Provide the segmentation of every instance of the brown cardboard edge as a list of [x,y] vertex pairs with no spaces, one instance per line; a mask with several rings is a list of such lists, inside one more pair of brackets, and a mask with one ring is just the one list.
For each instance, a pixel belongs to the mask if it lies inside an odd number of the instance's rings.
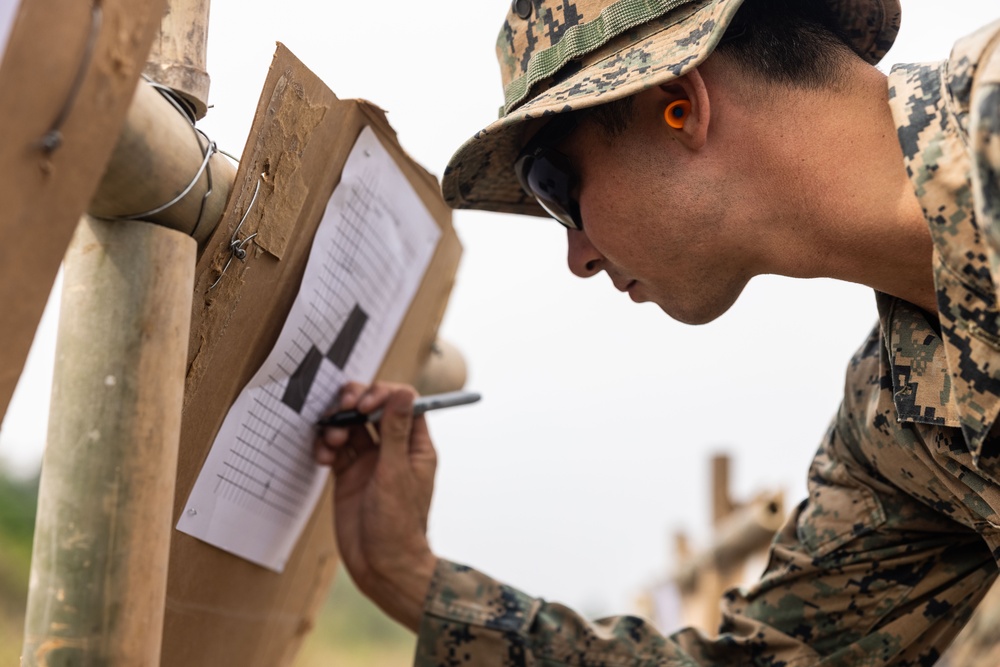
[[[230,404],[270,352],[297,291],[311,242],[329,197],[340,180],[340,171],[364,126],[371,125],[417,191],[443,232],[430,267],[379,372],[379,378],[413,381],[435,337],[453,283],[461,248],[451,223],[451,212],[441,199],[436,181],[404,154],[387,122],[369,115],[369,104],[339,99],[280,43],[257,108],[258,118],[266,118],[279,80],[290,74],[303,93],[319,95],[330,108],[320,125],[338,134],[335,149],[322,152],[331,166],[329,177],[309,190],[300,209],[302,217],[282,259],[259,249],[207,298],[204,290],[216,277],[232,232],[249,203],[256,180],[255,170],[263,161],[258,120],[249,136],[227,213],[198,264],[181,454],[174,511],[175,524]],[[282,575],[274,574],[174,530],[163,658],[163,666],[217,664],[220,659],[237,659],[247,666],[290,664],[308,633],[332,581],[337,561],[332,532],[331,487],[329,483]],[[269,322],[258,322],[255,331],[246,331],[238,314],[275,290],[292,296],[284,303],[266,308]],[[231,316],[204,330],[202,319],[207,311],[232,308]],[[244,233],[252,233],[271,205],[265,196],[259,213],[248,216]],[[222,368],[231,378],[221,390],[213,379]],[[239,656],[206,646],[209,642],[238,648]],[[316,155],[303,153],[304,169]],[[194,362],[206,364],[200,373],[192,372]],[[210,587],[226,588],[215,597]],[[260,280],[273,273],[271,283]],[[264,282],[274,289],[261,290]]]

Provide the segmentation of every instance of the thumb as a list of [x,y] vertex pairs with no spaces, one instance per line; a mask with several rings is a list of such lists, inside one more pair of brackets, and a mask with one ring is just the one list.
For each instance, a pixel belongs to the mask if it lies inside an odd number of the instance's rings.
[[403,464],[407,461],[409,442],[413,421],[412,413],[414,398],[413,390],[399,389],[390,394],[385,405],[383,415],[380,421],[381,459],[391,465]]

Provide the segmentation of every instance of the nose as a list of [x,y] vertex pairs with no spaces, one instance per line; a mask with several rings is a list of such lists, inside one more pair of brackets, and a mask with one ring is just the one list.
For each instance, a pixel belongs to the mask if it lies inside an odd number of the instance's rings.
[[567,229],[567,241],[568,247],[567,260],[570,271],[578,277],[587,278],[601,272],[603,256],[592,244],[584,231]]

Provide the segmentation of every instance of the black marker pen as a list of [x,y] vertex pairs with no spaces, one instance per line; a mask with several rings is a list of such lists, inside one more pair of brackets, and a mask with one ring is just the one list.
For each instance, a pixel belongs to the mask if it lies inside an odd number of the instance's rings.
[[[481,399],[481,394],[465,391],[455,391],[446,393],[424,396],[416,398],[413,405],[413,416],[420,415],[430,410],[434,410],[477,402]],[[378,422],[382,416],[384,410],[380,409],[368,414],[361,413],[357,410],[348,410],[335,413],[318,421],[316,426],[323,427],[343,427],[370,422]]]

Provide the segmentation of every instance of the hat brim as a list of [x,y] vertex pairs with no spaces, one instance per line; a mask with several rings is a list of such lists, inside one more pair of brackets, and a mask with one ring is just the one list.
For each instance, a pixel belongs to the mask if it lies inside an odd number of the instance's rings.
[[702,62],[714,49],[742,0],[703,0],[687,4],[616,39],[598,51],[598,55],[576,65],[579,71],[553,85],[481,131],[459,148],[446,169],[442,184],[443,197],[453,208],[467,208],[543,216],[549,215],[521,187],[512,167],[520,151],[526,121],[554,114],[580,110],[620,99],[680,77]]
[[[526,121],[554,114],[576,111],[620,99],[683,76],[706,59],[714,50],[743,0],[701,0],[686,4],[613,40],[586,59],[566,66],[575,70],[570,76],[563,75],[525,103],[485,128],[461,146],[449,162],[442,180],[442,194],[451,207],[543,216],[549,215],[521,187],[512,167],[521,149]],[[841,10],[854,14],[861,4],[880,9],[880,15],[867,32],[853,35],[855,49],[873,63],[878,61],[891,44],[898,29],[898,10],[895,17],[887,17],[884,4],[879,0],[843,0]],[[885,0],[897,8],[899,0]]]

